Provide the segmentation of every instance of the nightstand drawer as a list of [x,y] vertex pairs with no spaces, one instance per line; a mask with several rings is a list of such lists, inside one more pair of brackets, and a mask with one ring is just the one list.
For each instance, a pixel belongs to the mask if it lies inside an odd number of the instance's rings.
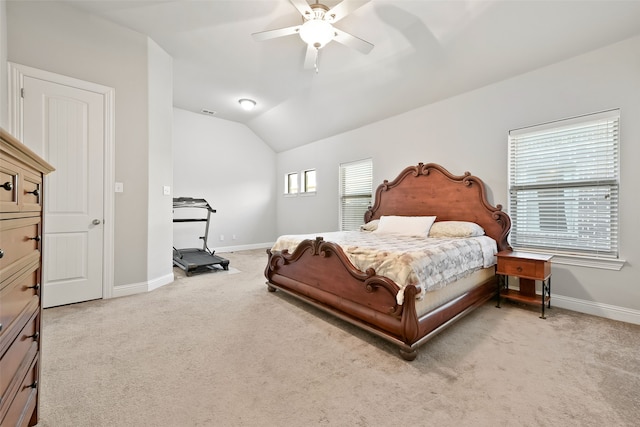
[[541,263],[536,261],[526,260],[518,259],[520,260],[506,260],[503,262],[499,263],[498,273],[500,274],[512,276],[525,277],[534,279],[543,280],[550,272],[545,272],[545,263]]
[[545,280],[551,275],[551,264],[549,261],[552,256],[531,254],[525,255],[520,252],[500,252],[497,256],[498,260],[496,273],[498,274],[536,280]]

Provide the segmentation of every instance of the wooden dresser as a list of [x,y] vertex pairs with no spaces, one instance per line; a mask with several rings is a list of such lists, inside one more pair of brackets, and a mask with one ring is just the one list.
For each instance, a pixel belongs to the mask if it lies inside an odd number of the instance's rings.
[[0,427],[36,425],[38,418],[38,409],[40,374],[41,321],[42,223],[43,175],[55,170],[50,165],[0,127],[0,394]]

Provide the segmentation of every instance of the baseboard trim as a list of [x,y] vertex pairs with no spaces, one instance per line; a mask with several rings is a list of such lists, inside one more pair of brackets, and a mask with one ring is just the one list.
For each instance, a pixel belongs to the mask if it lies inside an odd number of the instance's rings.
[[148,291],[151,291],[166,285],[173,282],[174,280],[174,274],[173,272],[155,279],[154,279],[149,282],[148,283]]
[[267,249],[273,246],[275,242],[269,242],[265,243],[260,243],[244,245],[233,246],[221,247],[215,248],[215,253],[219,253],[239,251],[245,250],[260,249]]
[[118,286],[114,286],[112,294],[113,298],[132,295],[151,291],[173,282],[174,280],[174,273],[169,274],[153,279],[147,282],[142,282]]
[[577,299],[569,297],[551,294],[551,305],[557,307],[614,320],[640,325],[640,311],[617,306]]

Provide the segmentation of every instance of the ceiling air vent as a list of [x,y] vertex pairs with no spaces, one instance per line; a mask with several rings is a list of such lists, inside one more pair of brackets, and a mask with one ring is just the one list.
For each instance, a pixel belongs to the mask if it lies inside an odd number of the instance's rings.
[[201,109],[201,113],[205,114],[206,115],[215,115],[216,113],[216,111],[211,110],[202,108],[204,109]]

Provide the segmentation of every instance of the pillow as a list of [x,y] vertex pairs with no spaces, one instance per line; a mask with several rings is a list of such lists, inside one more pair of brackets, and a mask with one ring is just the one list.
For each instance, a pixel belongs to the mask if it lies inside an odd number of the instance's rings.
[[435,216],[381,216],[377,228],[373,233],[394,234],[398,234],[402,235],[427,237],[429,230],[436,218]]
[[375,219],[377,220],[373,220],[365,224],[360,226],[360,230],[363,231],[375,231],[378,227],[379,220]]
[[473,237],[485,235],[484,229],[476,223],[463,221],[441,221],[433,224],[429,232],[429,237],[445,238],[468,237]]

